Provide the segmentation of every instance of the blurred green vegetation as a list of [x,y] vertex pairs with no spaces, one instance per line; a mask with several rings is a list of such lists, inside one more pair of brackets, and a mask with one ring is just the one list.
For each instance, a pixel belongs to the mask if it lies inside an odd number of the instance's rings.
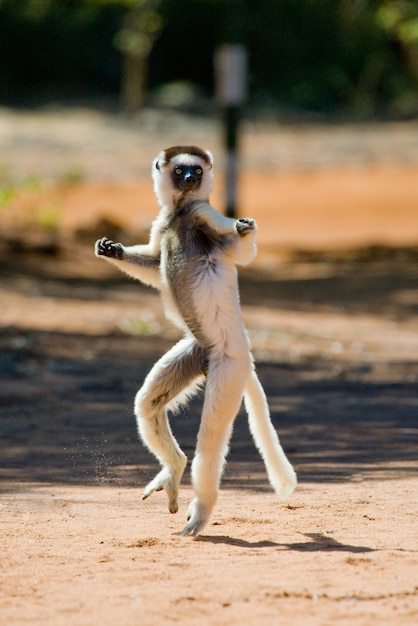
[[94,99],[103,103],[115,101],[129,86],[135,78],[144,92],[131,106],[142,106],[165,85],[177,82],[192,86],[196,93],[208,101],[213,97],[213,52],[225,32],[230,2],[238,2],[242,17],[243,39],[248,48],[250,64],[248,111],[280,117],[297,113],[365,118],[402,118],[418,116],[418,0],[239,0],[101,0],[0,0],[0,105],[34,105],[52,101]]
[[29,175],[21,177],[14,176],[9,169],[2,164],[0,164],[0,210],[14,200],[18,193],[23,190],[35,190],[39,189],[41,184],[39,179],[35,176]]

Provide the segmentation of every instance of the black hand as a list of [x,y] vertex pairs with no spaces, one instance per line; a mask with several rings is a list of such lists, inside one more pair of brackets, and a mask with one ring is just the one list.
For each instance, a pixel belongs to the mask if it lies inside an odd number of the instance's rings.
[[111,258],[119,259],[123,259],[123,246],[119,243],[115,243],[109,239],[105,237],[97,241],[95,245],[95,252],[97,256],[103,256]]
[[255,230],[256,226],[254,220],[250,218],[241,218],[237,220],[236,225],[237,232],[241,235],[244,235],[251,231]]

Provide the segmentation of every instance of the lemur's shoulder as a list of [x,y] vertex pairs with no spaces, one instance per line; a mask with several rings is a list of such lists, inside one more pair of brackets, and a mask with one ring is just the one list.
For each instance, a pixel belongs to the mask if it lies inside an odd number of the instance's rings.
[[212,206],[209,202],[197,200],[193,204],[192,211],[196,217],[201,220],[218,233],[229,234],[236,233],[236,221],[233,219],[223,215]]

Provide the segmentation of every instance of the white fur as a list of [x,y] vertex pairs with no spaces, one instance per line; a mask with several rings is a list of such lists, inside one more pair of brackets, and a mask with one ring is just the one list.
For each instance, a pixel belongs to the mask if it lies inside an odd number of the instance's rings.
[[245,406],[249,417],[249,424],[250,430],[256,445],[265,463],[269,480],[273,488],[281,499],[285,499],[292,494],[295,488],[297,480],[296,475],[291,465],[286,457],[280,444],[278,436],[271,422],[267,400],[260,382],[254,370],[246,385],[244,397]]
[[[176,155],[168,164],[162,151],[153,164],[154,187],[162,210],[152,225],[149,244],[140,246],[123,247],[123,259],[104,257],[132,276],[160,290],[168,317],[184,331],[186,336],[154,365],[134,400],[139,436],[161,464],[163,468],[144,490],[143,499],[164,488],[168,497],[170,513],[178,510],[177,498],[179,486],[187,460],[171,431],[167,417],[167,410],[174,411],[196,392],[206,378],[204,401],[194,460],[192,464],[192,479],[195,496],[188,510],[188,522],[182,534],[198,535],[207,522],[215,505],[234,420],[244,397],[251,433],[264,460],[271,485],[282,499],[288,497],[296,487],[296,475],[282,449],[276,432],[271,422],[266,397],[255,371],[248,338],[241,316],[236,265],[249,263],[256,254],[255,238],[256,226],[253,220],[246,220],[246,230],[242,222],[221,215],[208,204],[208,195],[212,187],[212,155],[209,166],[202,158],[183,153]],[[198,259],[199,274],[189,272],[188,294],[190,310],[184,318],[181,312],[184,302],[179,302],[170,286],[165,233],[181,194],[173,185],[169,169],[178,163],[192,165],[199,164],[204,172],[202,183],[197,191],[187,192],[188,206],[193,208],[189,218],[195,224],[204,223],[223,243]],[[190,314],[198,331],[196,337],[188,326]],[[148,264],[151,259],[159,260],[159,267]],[[182,249],[176,253],[181,258]]]
[[213,155],[207,150],[206,153],[210,159],[210,165],[197,156],[183,153],[176,155],[169,163],[165,163],[165,154],[163,150],[152,163],[152,176],[154,183],[154,190],[161,207],[171,207],[175,198],[179,195],[178,191],[173,185],[170,176],[167,175],[168,168],[180,163],[186,165],[200,165],[205,173],[202,184],[198,190],[189,194],[190,199],[201,200],[207,200],[213,188]]

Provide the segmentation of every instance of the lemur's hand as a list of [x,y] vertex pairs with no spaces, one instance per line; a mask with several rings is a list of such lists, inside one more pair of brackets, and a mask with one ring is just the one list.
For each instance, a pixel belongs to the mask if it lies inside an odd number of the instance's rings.
[[255,220],[251,218],[239,218],[236,223],[236,229],[239,235],[243,236],[247,234],[252,231],[255,231],[257,227],[256,224]]
[[95,252],[96,256],[103,256],[111,258],[119,259],[123,259],[123,246],[119,243],[115,243],[109,239],[105,237],[96,241],[95,248]]

